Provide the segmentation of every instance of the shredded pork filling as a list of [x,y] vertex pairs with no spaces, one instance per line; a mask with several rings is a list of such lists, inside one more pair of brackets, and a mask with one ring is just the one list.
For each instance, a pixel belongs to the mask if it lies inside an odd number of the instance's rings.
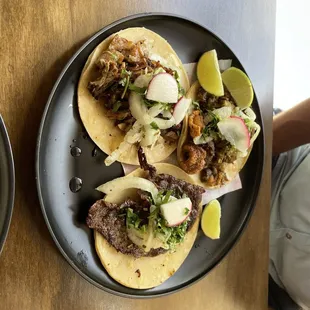
[[[163,68],[168,74],[175,75],[172,69],[165,67],[158,61],[151,60],[148,56],[143,44],[145,42],[141,41],[135,43],[119,36],[115,35],[110,44],[107,50],[102,53],[96,63],[97,78],[89,82],[88,87],[89,91],[95,99],[102,99],[107,110],[106,116],[115,121],[115,125],[122,131],[127,132],[131,127],[135,120],[131,114],[129,107],[128,99],[130,91],[128,87],[129,83],[133,83],[138,76],[154,72],[158,68]],[[167,135],[167,130],[161,135],[168,141],[176,141],[179,136],[174,134],[175,128]]]

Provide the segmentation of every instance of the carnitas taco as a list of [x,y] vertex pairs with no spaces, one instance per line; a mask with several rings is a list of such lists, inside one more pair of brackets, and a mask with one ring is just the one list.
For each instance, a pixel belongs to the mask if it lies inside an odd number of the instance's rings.
[[104,199],[95,202],[88,212],[87,225],[94,230],[95,244],[97,253],[105,269],[112,278],[123,285],[131,288],[142,289],[152,288],[161,284],[174,274],[184,261],[191,249],[195,240],[199,223],[199,218],[201,211],[201,196],[204,191],[202,187],[192,184],[189,176],[179,168],[170,164],[160,163],[152,166],[147,163],[144,153],[139,148],[139,156],[141,168],[136,170],[127,176],[119,178],[104,184],[96,189],[107,194]]
[[179,135],[181,131],[182,121],[189,106],[189,101],[182,97],[189,87],[188,77],[178,56],[166,40],[157,34],[145,28],[128,28],[110,36],[98,45],[89,57],[81,74],[78,89],[78,106],[81,119],[90,137],[98,146],[103,151],[109,155],[104,164],[109,165],[116,161],[129,164],[138,164],[137,147],[143,146],[148,160],[151,164],[165,159],[176,149]]
[[[240,92],[245,90],[239,90],[236,82],[231,83],[231,78],[240,77],[243,79],[241,83],[247,82],[246,87],[251,87],[249,98],[245,98],[246,107],[240,108],[230,92],[220,78],[219,91],[220,95],[214,95],[204,89],[198,81],[193,84],[186,96],[192,99],[192,105],[184,121],[181,135],[178,146],[177,154],[180,167],[186,172],[191,175],[196,184],[209,188],[214,188],[222,186],[235,178],[246,162],[252,148],[254,142],[260,131],[260,126],[255,122],[256,116],[254,112],[249,106],[252,100],[251,95],[252,87],[248,79],[243,72],[236,68],[231,67],[228,73],[222,73],[223,81],[227,81],[229,86],[233,85],[233,91],[237,94],[236,98],[239,98]],[[247,88],[244,92],[248,92]]]

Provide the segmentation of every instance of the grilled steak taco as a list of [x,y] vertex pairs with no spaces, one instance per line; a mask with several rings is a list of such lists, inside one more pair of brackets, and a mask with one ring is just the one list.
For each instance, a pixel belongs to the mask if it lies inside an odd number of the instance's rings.
[[179,135],[182,126],[182,122],[190,102],[181,96],[189,87],[188,78],[179,58],[167,41],[155,33],[145,28],[128,28],[110,36],[97,46],[88,59],[81,75],[78,88],[78,106],[81,119],[90,137],[101,149],[109,155],[104,164],[109,165],[116,161],[131,164],[138,164],[137,149],[139,145],[143,146],[149,162],[158,162],[169,156],[176,148]]
[[219,187],[234,179],[244,165],[250,153],[254,142],[260,131],[260,126],[255,122],[256,116],[251,108],[240,109],[229,92],[226,88],[223,96],[216,96],[207,92],[197,81],[193,84],[186,97],[192,98],[193,102],[191,109],[184,121],[181,136],[179,140],[177,155],[179,164],[182,169],[193,177],[195,183],[208,188],[212,188]]
[[138,169],[125,177],[119,178],[102,185],[97,189],[107,194],[105,198],[96,202],[90,209],[87,219],[87,225],[95,231],[95,244],[97,253],[104,267],[111,277],[123,285],[131,288],[144,289],[159,285],[172,276],[181,265],[191,249],[196,237],[201,209],[201,196],[204,191],[202,187],[191,184],[191,180],[187,174],[177,167],[169,164],[158,164],[152,166],[147,163],[141,147],[139,153],[140,164],[142,169]]

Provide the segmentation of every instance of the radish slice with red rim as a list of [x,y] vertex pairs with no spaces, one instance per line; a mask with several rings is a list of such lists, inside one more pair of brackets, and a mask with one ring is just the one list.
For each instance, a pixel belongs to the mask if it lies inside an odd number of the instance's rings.
[[250,140],[250,134],[246,125],[244,121],[241,117],[233,116],[230,117],[219,122],[218,123],[217,125],[220,132],[224,137],[224,138],[228,141],[240,151],[242,152],[246,152],[250,146],[251,145]]
[[160,208],[161,213],[167,222],[169,228],[170,227],[177,226],[183,223],[187,218],[190,214],[192,209],[192,203],[190,199],[188,198],[184,198],[176,200],[161,205]]
[[184,118],[191,104],[191,99],[185,98],[186,97],[181,97],[174,107],[173,116],[175,120],[175,124],[178,125]]
[[156,75],[155,75],[149,83],[146,95],[146,99],[151,100],[158,102],[171,103],[176,103],[178,100],[178,86],[177,82],[174,77],[167,73],[160,73]]

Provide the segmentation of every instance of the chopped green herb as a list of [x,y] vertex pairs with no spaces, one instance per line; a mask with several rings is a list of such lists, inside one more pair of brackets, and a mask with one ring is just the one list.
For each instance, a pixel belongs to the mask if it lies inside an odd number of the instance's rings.
[[133,209],[129,208],[127,209],[126,220],[126,226],[127,228],[131,228],[140,229],[140,227],[139,226],[142,220],[140,219],[138,215],[133,212]]
[[138,87],[131,83],[130,82],[128,87],[129,89],[130,90],[140,94],[144,94],[147,88],[148,87]]
[[172,193],[172,190],[168,190],[163,200],[162,199],[162,204],[168,203],[169,200]]
[[126,78],[127,76],[131,76],[132,73],[131,72],[126,70],[126,69],[123,68],[121,71],[121,76],[122,78]]
[[156,122],[155,123],[154,121],[150,123],[150,125],[152,128],[152,129],[156,130],[160,129],[159,128]]
[[209,110],[208,115],[211,119],[211,120],[205,127],[202,131],[202,134],[204,137],[213,136],[213,135],[218,133],[217,122],[218,124],[219,120],[218,116],[213,113],[210,111]]
[[113,105],[113,109],[112,110],[113,112],[117,112],[121,106],[121,101],[117,100],[119,101],[116,101]]
[[121,96],[121,99],[123,99],[125,95],[129,85],[130,78],[128,75],[126,79],[126,83],[124,89],[124,90]]
[[177,70],[174,70],[173,73],[175,80],[177,81],[178,87],[179,98],[185,95],[185,91],[183,87],[181,86],[180,82],[180,78],[179,74]]
[[188,214],[190,210],[187,208],[185,208],[184,213],[184,215],[188,215]]
[[177,80],[181,79],[180,78],[179,74],[177,70],[174,70],[173,73],[175,79]]

